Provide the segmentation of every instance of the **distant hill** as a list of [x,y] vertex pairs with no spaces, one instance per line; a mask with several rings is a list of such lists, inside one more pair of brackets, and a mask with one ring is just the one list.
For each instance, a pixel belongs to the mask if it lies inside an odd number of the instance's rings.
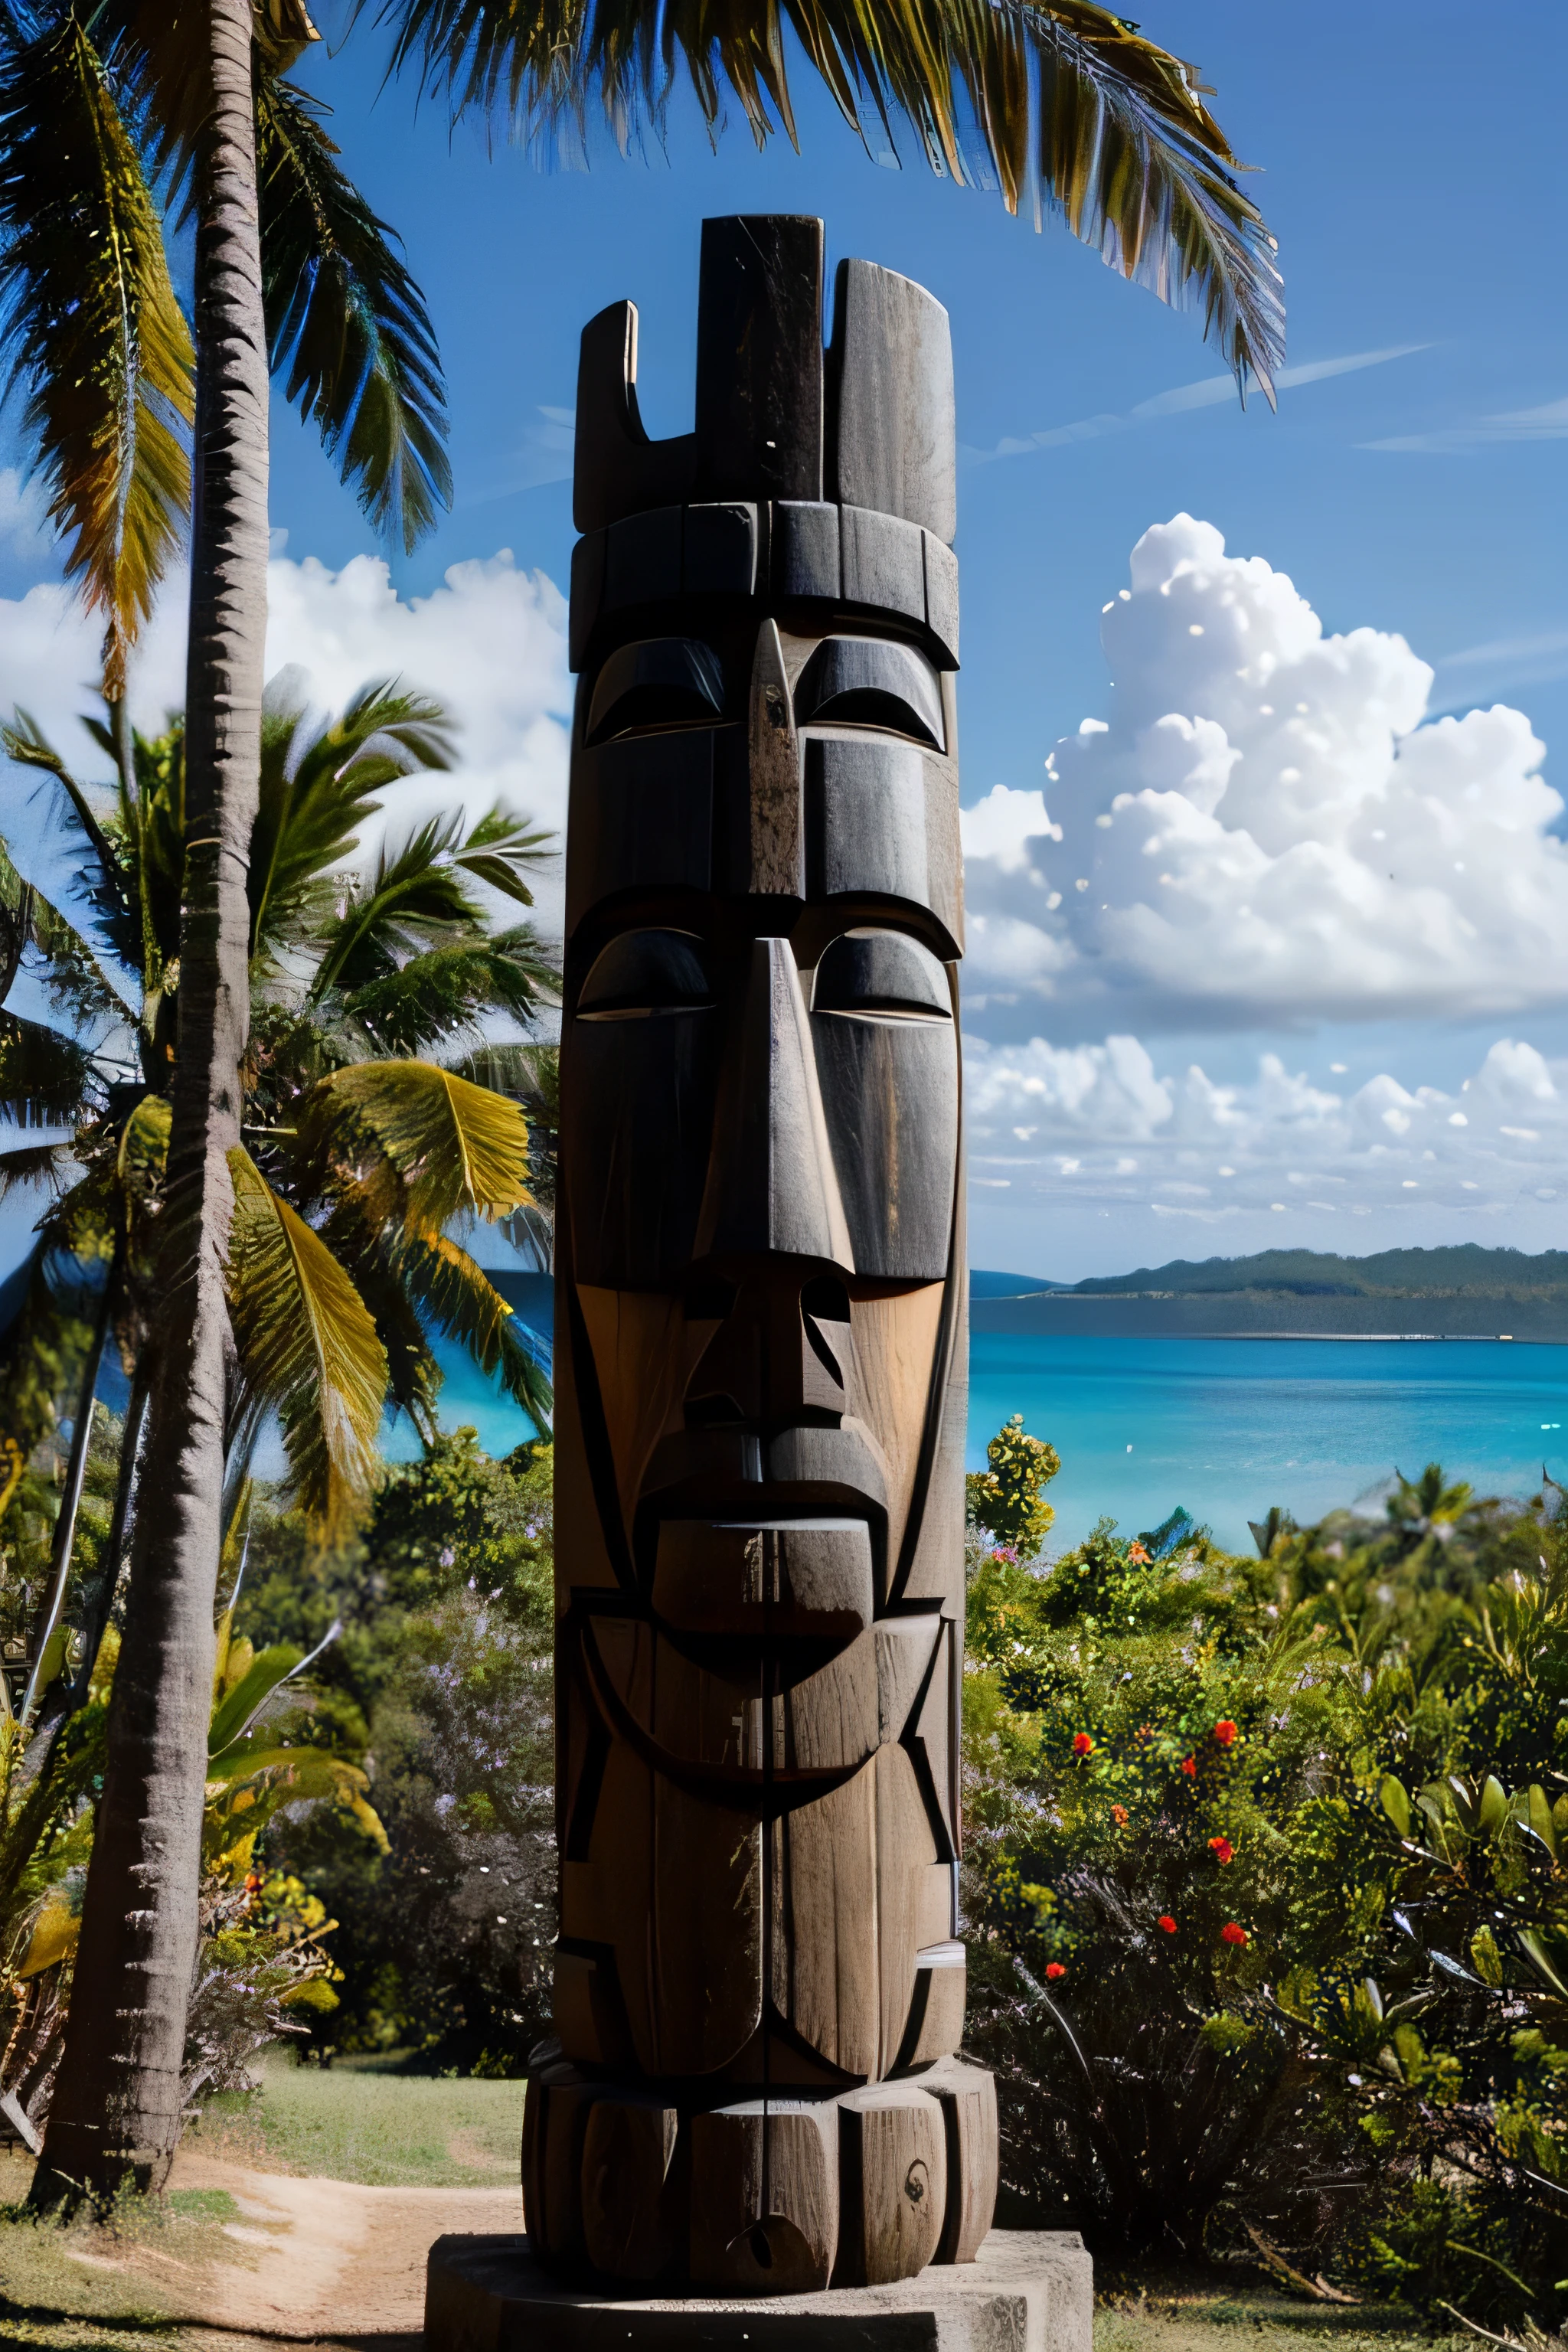
[[984,1269],[971,1269],[969,1278],[971,1297],[976,1299],[1010,1297],[1064,1287],[1043,1277]]
[[1233,1259],[1182,1260],[1060,1287],[1002,1276],[984,1277],[994,1287],[973,1286],[972,1328],[979,1332],[1072,1336],[1266,1337],[1269,1336],[1466,1338],[1568,1342],[1568,1252],[1527,1253],[1467,1244],[1436,1248],[1391,1250],[1358,1259],[1304,1250],[1278,1250]]
[[1300,1297],[1362,1297],[1450,1298],[1464,1296],[1510,1297],[1548,1291],[1568,1292],[1568,1251],[1529,1255],[1515,1249],[1466,1244],[1429,1248],[1395,1249],[1356,1259],[1301,1249],[1268,1251],[1244,1257],[1171,1262],[1158,1268],[1140,1268],[1123,1276],[1089,1278],[1068,1287],[1073,1296],[1177,1296],[1241,1292],[1288,1293]]

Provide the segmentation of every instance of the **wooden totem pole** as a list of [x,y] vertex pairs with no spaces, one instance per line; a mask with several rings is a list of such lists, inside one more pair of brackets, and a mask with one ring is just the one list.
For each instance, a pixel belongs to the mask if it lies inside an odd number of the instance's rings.
[[552,2042],[535,2055],[524,2136],[525,2217],[534,2250],[552,2266],[699,2294],[780,2293],[910,2277],[931,2261],[973,2261],[995,2199],[995,2100],[991,2076],[957,2062],[966,1986],[956,1911],[966,1322],[956,965],[961,950],[953,389],[947,313],[922,288],[864,261],[842,264],[824,354],[822,223],[772,216],[709,221],[702,235],[695,433],[651,443],[637,416],[636,309],[617,303],[584,330],[578,392],[571,649],[579,677],[572,742],[557,1291],[557,1819],[562,1882]]

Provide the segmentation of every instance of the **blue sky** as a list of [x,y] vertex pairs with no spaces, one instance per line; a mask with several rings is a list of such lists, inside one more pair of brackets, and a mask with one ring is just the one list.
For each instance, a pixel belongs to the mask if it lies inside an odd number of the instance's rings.
[[[1561,89],[1568,40],[1555,0],[1500,0],[1483,19],[1454,4],[1151,0],[1143,29],[1199,63],[1281,248],[1292,377],[1276,415],[1224,393],[1200,323],[1118,279],[1049,219],[1039,236],[982,192],[870,160],[802,75],[800,156],[731,126],[711,155],[691,108],[675,108],[666,152],[626,164],[599,139],[589,169],[546,171],[382,87],[380,48],[364,31],[309,66],[352,170],[405,239],[433,312],[450,380],[456,505],[429,543],[380,583],[366,528],[298,420],[276,411],[271,509],[280,544],[274,657],[306,660],[330,699],[358,663],[424,667],[473,724],[473,782],[558,811],[563,677],[549,582],[564,586],[572,538],[565,448],[581,323],[616,297],[639,303],[643,411],[655,433],[689,425],[699,223],[727,210],[820,212],[833,256],[861,253],[921,279],[952,313],[960,425],[963,799],[994,801],[971,867],[971,905],[987,926],[973,983],[974,1260],[1058,1276],[1290,1241],[1347,1249],[1472,1237],[1538,1249],[1561,1241],[1562,1145],[1568,1137],[1568,891],[1551,786],[1568,730],[1568,585],[1563,567],[1568,337],[1562,298]],[[1151,545],[1194,613],[1259,603],[1300,639],[1309,607],[1327,637],[1370,629],[1411,649],[1315,659],[1299,679],[1320,762],[1345,767],[1338,814],[1267,819],[1200,810],[1171,885],[1186,927],[1150,945],[1152,792],[1176,789],[1137,747],[1154,720],[1209,721],[1213,678],[1143,625],[1175,609],[1152,572],[1109,671],[1100,633],[1143,533],[1184,513],[1220,535]],[[58,568],[1,481],[0,698],[35,700],[63,728],[88,661],[46,583]],[[1405,744],[1423,716],[1415,658],[1433,668],[1426,716],[1510,705],[1548,748],[1542,766],[1520,730]],[[1256,801],[1279,769],[1253,695],[1226,725]],[[1275,823],[1246,913],[1214,878],[1240,828],[1247,853]],[[172,608],[150,647],[143,697],[178,677]],[[1367,797],[1395,803],[1386,902]],[[1299,598],[1234,567],[1242,557],[1289,576]],[[1386,706],[1399,717],[1382,754],[1363,740]],[[1084,718],[1110,722],[1085,752]]]

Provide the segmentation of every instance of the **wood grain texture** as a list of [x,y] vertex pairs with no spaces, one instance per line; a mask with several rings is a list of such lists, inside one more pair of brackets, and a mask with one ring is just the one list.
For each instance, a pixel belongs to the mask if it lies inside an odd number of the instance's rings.
[[668,2268],[679,2253],[679,2221],[668,2179],[680,2125],[678,2110],[654,2098],[598,2097],[590,2112],[585,2130],[581,2179],[584,2242],[589,2260],[601,2271],[627,2280],[652,2281]]
[[993,2224],[999,2181],[997,2108],[994,2081],[991,2074],[953,2058],[932,2069],[923,2079],[923,2084],[942,2106],[948,2157],[948,2196],[942,2234],[935,2259],[950,2263],[973,2263]]
[[840,2231],[834,2284],[877,2284],[916,2274],[933,2257],[941,2238],[947,2204],[947,2146],[942,2107],[936,2098],[911,2084],[896,2084],[848,2094],[840,2102]]
[[799,2294],[828,2285],[838,2242],[838,2120],[834,2104],[792,2105],[760,2100],[694,2116],[691,2130],[690,2276],[694,2285],[762,2294]]
[[879,2062],[879,1912],[877,1897],[877,1791],[875,1762],[831,1794],[785,1815],[772,1825],[770,1886],[773,1901],[770,1981],[772,2000],[788,2025],[827,2061],[855,2078],[874,2076]]
[[799,751],[791,692],[776,625],[770,618],[759,630],[749,695],[751,846],[749,889],[753,895],[798,898],[804,896],[804,853]]
[[694,436],[652,445],[637,411],[636,313],[617,305],[592,323],[583,344],[570,656],[580,667],[569,793],[557,1281],[558,2051],[530,2092],[524,2168],[549,2259],[633,2282],[748,2295],[910,2276],[937,2252],[967,2260],[995,2194],[994,2105],[988,2080],[957,2065],[966,1965],[955,1910],[962,1654],[964,1290],[957,956],[962,952],[952,380],[945,313],[923,289],[866,263],[845,268],[826,378],[821,348],[822,224],[730,218],[704,228]]
[[900,275],[864,260],[841,261],[836,276],[834,329],[828,361],[834,418],[835,494],[844,502],[906,519],[951,543],[957,527],[953,366],[948,313],[928,290]]
[[820,499],[822,492],[824,224],[809,217],[774,215],[710,219],[703,223],[698,327],[696,406],[699,497],[714,498]]

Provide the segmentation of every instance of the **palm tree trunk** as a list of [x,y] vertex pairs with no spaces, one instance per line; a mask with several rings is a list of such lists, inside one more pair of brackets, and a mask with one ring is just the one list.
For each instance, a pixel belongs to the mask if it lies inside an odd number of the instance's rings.
[[125,1538],[139,1486],[142,1436],[150,1391],[144,1348],[135,1366],[126,1415],[111,1520],[95,1578],[85,1594],[80,1627],[81,1651],[74,1672],[63,1664],[44,1692],[31,1733],[13,1769],[8,1795],[13,1804],[47,1774],[65,1726],[85,1703],[110,1615],[124,1554]]
[[47,1654],[64,1611],[96,1406],[96,1389],[105,1343],[118,1307],[121,1284],[121,1256],[118,1244],[106,1280],[82,1373],[65,1483],[54,1532],[49,1580],[32,1636],[33,1664],[17,1719],[24,1729],[31,1724],[42,1693]]
[[179,999],[180,1045],[174,1098],[156,1362],[127,1603],[64,2056],[32,2195],[40,2203],[126,2183],[160,2187],[180,2134],[185,2017],[197,1948],[201,1829],[215,1649],[214,1606],[220,1552],[228,1324],[223,1275],[234,1198],[226,1152],[240,1140],[241,1069],[248,1021],[247,862],[258,797],[267,561],[268,364],[261,283],[253,110],[251,0],[205,0],[201,59],[211,110],[198,169],[195,270],[197,412],[187,707],[187,843]]

